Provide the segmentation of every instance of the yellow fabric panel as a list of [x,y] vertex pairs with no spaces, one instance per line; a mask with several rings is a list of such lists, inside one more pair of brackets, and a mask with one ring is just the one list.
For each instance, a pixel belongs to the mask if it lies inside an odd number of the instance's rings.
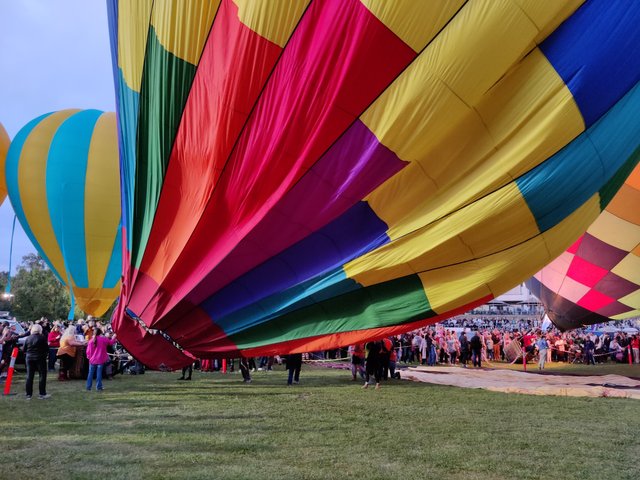
[[[498,296],[524,280],[548,261],[548,255],[543,237],[537,236],[525,243],[493,255],[455,265],[419,274],[429,302],[434,311],[441,313],[460,307],[486,295]],[[528,271],[529,275],[521,275],[522,271]],[[518,269],[513,268],[513,264],[518,265]]]
[[519,177],[542,161],[555,153],[583,132],[585,128],[583,117],[569,89],[553,67],[539,49],[534,49],[523,61],[488,92],[475,107],[498,147],[493,163],[507,169],[511,177]]
[[526,14],[534,23],[540,32],[534,40],[535,44],[539,44],[566,19],[573,14],[578,7],[584,3],[584,0],[555,0],[551,1],[529,0],[513,0]]
[[73,290],[76,301],[80,309],[89,314],[98,317],[102,316],[109,308],[120,293],[121,285],[119,281],[114,288],[77,288],[74,286]]
[[461,207],[460,198],[477,199],[516,178],[537,165],[559,150],[584,130],[584,122],[571,93],[541,52],[535,49],[480,99],[474,109],[464,103],[435,76],[422,56],[362,117],[363,121],[382,143],[404,160],[413,162],[401,172],[386,182],[369,196],[368,200],[374,210],[389,226],[390,238],[396,238],[433,221],[447,212]]
[[197,66],[203,49],[220,2],[220,0],[192,0],[186,1],[164,0],[154,0],[151,23],[154,28],[159,41],[164,48],[175,56]]
[[364,5],[384,24],[416,52],[421,51],[453,16],[464,2],[464,0],[431,0],[427,1],[405,0],[360,0]]
[[640,285],[640,257],[632,253],[630,253],[624,258],[611,271],[617,275],[634,283]]
[[625,251],[630,251],[640,243],[640,229],[638,226],[620,218],[606,210],[605,209],[589,228],[589,233],[602,241],[614,246]]
[[640,309],[640,290],[636,290],[636,291],[620,299],[619,301],[624,304],[636,309]]
[[[498,191],[485,197],[459,212],[456,220],[464,230],[460,233],[463,242],[471,248],[475,257],[481,257],[506,248],[539,234],[539,229],[536,221],[515,182]],[[480,217],[485,220],[477,221]]]
[[538,33],[538,29],[518,6],[508,0],[482,0],[468,3],[422,54],[437,76],[468,105],[474,105],[481,96],[503,76],[505,72],[529,51],[533,40]]
[[[507,291],[528,278],[567,248],[599,213],[599,200],[597,194],[563,221],[544,233],[511,248],[480,259],[422,273],[420,275],[427,297],[434,311],[442,313],[465,305],[485,295],[497,296]],[[514,264],[519,265],[517,269],[512,268]]]
[[9,147],[10,143],[10,139],[6,131],[0,122],[0,205],[6,197],[7,193],[7,188],[6,184],[5,171],[6,157]]
[[[361,119],[383,144],[392,150],[403,160],[412,162],[373,192],[367,199],[376,214],[390,226],[389,235],[393,239],[422,226],[459,207],[461,198],[455,189],[456,182],[468,177],[472,165],[480,164],[494,149],[493,142],[477,114],[470,109],[430,72],[423,70],[408,82],[409,76],[403,76],[396,89],[396,83]],[[422,62],[409,68],[415,73],[426,66]],[[401,224],[401,219],[407,219],[407,224]]]
[[94,128],[88,155],[85,189],[85,237],[87,257],[88,279],[89,285],[102,285],[112,254],[121,214],[120,199],[119,162],[116,120],[115,113],[106,113],[100,116]]
[[240,22],[264,38],[282,47],[284,47],[308,5],[311,0],[233,0],[238,8],[238,15]]
[[536,236],[539,232],[534,218],[516,185],[512,183],[500,190],[434,223],[402,237],[384,246],[345,265],[346,275],[365,285],[376,284],[396,277],[406,269],[404,275],[438,268],[444,265],[467,262],[473,259],[491,254]]
[[618,320],[623,320],[628,318],[632,318],[640,316],[640,309],[635,309],[637,310],[632,310],[628,312],[626,312],[622,314],[610,317],[611,319]]
[[51,223],[46,194],[46,165],[50,143],[60,125],[69,117],[80,110],[70,110],[56,112],[43,119],[32,131],[26,140],[22,149],[18,170],[18,181],[20,197],[26,220],[34,235],[53,266],[63,280],[67,278],[64,260]]
[[635,189],[624,183],[606,208],[608,212],[635,225],[640,229],[640,190]]
[[149,25],[153,0],[120,0],[118,4],[118,64],[121,70],[125,82],[129,88],[136,92],[140,92]]

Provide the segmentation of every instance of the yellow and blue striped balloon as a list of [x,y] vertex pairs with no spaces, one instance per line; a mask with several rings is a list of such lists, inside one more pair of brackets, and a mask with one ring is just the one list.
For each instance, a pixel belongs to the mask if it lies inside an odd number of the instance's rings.
[[115,114],[94,110],[77,110],[73,109],[46,114],[33,120],[20,130],[11,144],[6,159],[6,176],[9,198],[20,223],[38,251],[61,282],[67,285],[82,311],[97,316],[103,315],[119,294],[121,271],[121,243],[120,224],[121,220],[119,162]]
[[7,192],[6,184],[4,176],[4,167],[7,153],[9,148],[10,142],[9,136],[1,123],[0,124],[0,204],[2,204],[6,196]]

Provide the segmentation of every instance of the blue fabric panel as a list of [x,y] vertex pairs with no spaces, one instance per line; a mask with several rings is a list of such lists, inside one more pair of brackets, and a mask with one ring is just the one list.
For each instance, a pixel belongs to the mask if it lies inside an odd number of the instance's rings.
[[611,179],[640,146],[640,84],[638,84],[604,116],[590,128],[559,152],[534,169],[519,178],[516,182],[536,220],[541,233],[548,230],[563,220],[595,194]]
[[105,288],[114,288],[120,279],[122,274],[122,230],[119,226],[114,244],[111,257],[105,276],[102,287]]
[[139,93],[134,91],[127,86],[122,76],[122,72],[118,70],[118,83],[116,87],[118,98],[116,104],[119,108],[118,115],[118,120],[120,151],[121,186],[122,208],[122,223],[128,232],[127,239],[127,250],[130,251],[132,239],[133,203],[135,188],[136,156],[136,146],[139,100]]
[[66,280],[63,280],[59,272],[52,268],[52,264],[43,250],[40,246],[27,222],[20,198],[20,189],[18,181],[18,175],[20,158],[24,144],[27,138],[38,124],[52,113],[48,113],[31,121],[21,129],[12,141],[6,159],[5,174],[8,193],[14,211],[24,231],[40,255],[46,262],[57,278],[60,282],[66,284]]
[[[291,299],[297,295],[286,291],[291,288],[322,276],[339,268],[345,263],[388,242],[389,238],[386,233],[387,225],[378,218],[366,202],[358,202],[341,216],[326,226],[242,276],[205,301],[201,305],[218,324],[218,319],[228,315],[232,312],[283,291],[286,304],[296,301]],[[275,302],[282,308],[280,301]]]
[[[118,101],[116,102],[117,124],[119,140],[119,146],[122,218],[121,224],[127,228],[127,232],[131,232],[132,206],[131,199],[133,195],[135,174],[135,144],[131,141],[125,143],[125,139],[135,139],[136,135],[139,94],[130,89],[126,84],[118,64],[118,26],[119,4],[118,0],[107,0],[107,6],[112,64],[116,96]],[[129,244],[127,249],[130,250],[131,235],[129,233],[128,238]]]
[[296,286],[284,292],[275,294],[268,298],[249,305],[224,317],[216,319],[215,323],[222,328],[227,335],[235,334],[257,325],[264,323],[289,312],[313,305],[318,302],[361,288],[355,281],[347,278],[343,270],[339,268],[317,279],[313,279]]
[[568,19],[540,45],[542,51],[571,91],[583,116],[587,129],[607,111],[640,80],[640,1],[626,0],[589,0]]
[[87,110],[74,114],[61,124],[52,140],[47,161],[46,184],[47,199],[52,226],[63,255],[67,270],[77,287],[88,288],[88,279],[85,232],[85,203],[84,199],[88,156],[94,127],[102,112],[97,110]]

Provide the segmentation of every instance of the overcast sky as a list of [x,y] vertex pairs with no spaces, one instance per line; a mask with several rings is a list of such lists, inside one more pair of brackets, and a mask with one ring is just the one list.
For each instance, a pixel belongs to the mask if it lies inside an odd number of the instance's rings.
[[[0,119],[12,140],[21,128],[32,119],[42,114],[68,108],[94,108],[106,111],[115,111],[115,102],[106,10],[106,0],[0,0],[0,49],[2,53],[0,77]],[[8,197],[0,208],[0,271],[7,271],[9,263],[9,245],[13,213]],[[16,227],[12,271],[19,264],[22,256],[36,250],[21,229]]]

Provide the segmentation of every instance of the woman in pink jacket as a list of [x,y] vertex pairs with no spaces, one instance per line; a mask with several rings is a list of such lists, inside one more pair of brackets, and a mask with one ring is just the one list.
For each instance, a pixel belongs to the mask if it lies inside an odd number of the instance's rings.
[[94,333],[94,337],[87,343],[86,354],[89,361],[89,369],[87,379],[86,388],[89,392],[91,389],[94,372],[96,372],[96,387],[97,391],[103,391],[102,378],[103,366],[109,361],[107,350],[107,347],[114,344],[116,340],[115,337],[111,338],[103,337],[101,329],[96,329]]

